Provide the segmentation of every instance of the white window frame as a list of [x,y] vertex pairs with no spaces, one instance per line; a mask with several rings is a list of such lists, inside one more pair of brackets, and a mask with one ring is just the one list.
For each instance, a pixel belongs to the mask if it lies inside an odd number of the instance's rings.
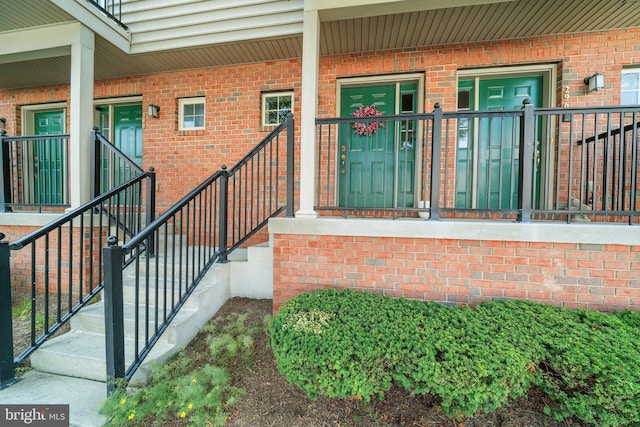
[[[636,104],[629,104],[631,105],[635,105],[640,104],[640,68],[636,67],[637,68],[626,68],[622,70],[622,74],[636,74],[638,77],[638,87],[635,91],[636,97]],[[622,84],[621,82],[620,93],[620,103],[622,104],[622,95],[623,93]],[[634,93],[631,91],[624,91],[628,93]]]
[[[204,130],[206,126],[206,106],[205,97],[195,97],[191,98],[183,98],[179,99],[179,130],[183,131],[200,130]],[[192,105],[198,105],[203,104],[203,126],[185,127],[184,124],[184,110],[185,106]]]
[[[268,98],[277,97],[279,103],[279,99],[288,96],[291,98],[291,108],[290,112],[294,111],[294,90],[286,90],[288,91],[272,92],[262,92],[262,126],[266,127],[270,127],[277,126],[283,122],[273,123],[267,123],[267,112],[266,103]],[[280,111],[281,109],[276,110]]]

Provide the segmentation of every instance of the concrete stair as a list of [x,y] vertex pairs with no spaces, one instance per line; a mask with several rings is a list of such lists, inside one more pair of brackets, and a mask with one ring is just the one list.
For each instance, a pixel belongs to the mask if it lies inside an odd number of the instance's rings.
[[[202,327],[230,297],[238,296],[262,299],[272,298],[272,250],[266,243],[246,249],[239,249],[230,255],[228,263],[213,265],[146,358],[131,380],[132,385],[145,383],[153,365],[162,363],[188,344]],[[100,381],[106,381],[104,306],[102,301],[84,308],[71,319],[71,330],[67,333],[47,341],[30,358],[32,367],[38,371]],[[123,272],[125,333],[125,361],[127,367],[133,361],[135,344],[135,306],[136,296],[134,267],[130,266]],[[152,321],[148,326],[150,335],[154,333],[155,306],[156,294],[154,289],[149,289],[149,317]],[[144,321],[139,324],[139,348],[142,348],[145,335]],[[139,301],[146,302],[147,292],[142,284],[138,290]],[[159,298],[158,317],[163,318],[163,293]],[[149,260],[154,275],[156,258]],[[164,277],[163,263],[160,267],[160,276]],[[143,312],[144,307],[141,303],[138,311]]]

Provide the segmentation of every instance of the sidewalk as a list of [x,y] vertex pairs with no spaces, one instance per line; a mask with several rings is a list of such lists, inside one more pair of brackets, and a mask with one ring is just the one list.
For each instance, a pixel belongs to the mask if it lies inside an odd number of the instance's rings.
[[99,413],[100,406],[107,396],[105,383],[89,380],[49,374],[35,371],[30,371],[23,375],[20,381],[3,390],[0,390],[0,404],[69,404],[70,426],[87,427],[96,427],[103,426],[106,422],[106,418]]

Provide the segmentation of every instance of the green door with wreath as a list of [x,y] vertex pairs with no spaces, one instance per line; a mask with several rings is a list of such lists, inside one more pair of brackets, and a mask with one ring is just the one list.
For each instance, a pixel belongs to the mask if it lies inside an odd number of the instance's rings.
[[339,136],[338,162],[339,184],[339,205],[344,207],[365,208],[387,208],[399,206],[406,207],[414,205],[415,157],[415,121],[379,121],[367,114],[390,115],[415,112],[417,108],[417,83],[393,83],[385,85],[347,87],[341,90],[340,117],[364,116],[360,120],[341,125]]

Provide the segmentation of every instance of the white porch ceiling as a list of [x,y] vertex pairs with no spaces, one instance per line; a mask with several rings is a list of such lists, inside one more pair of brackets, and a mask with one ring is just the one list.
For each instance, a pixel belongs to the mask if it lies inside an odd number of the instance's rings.
[[[512,39],[548,35],[640,27],[640,0],[517,0],[513,1],[417,11],[325,21],[321,26],[320,46],[322,55],[333,55],[392,49],[404,49],[425,46]],[[100,37],[96,37],[95,62],[95,79],[103,79],[159,72],[294,58],[302,57],[302,33],[290,36],[202,46],[137,54],[127,54]],[[24,60],[17,62],[0,62],[0,89],[64,83],[69,81],[70,61],[68,55],[49,58]],[[47,0],[32,0],[26,1],[0,0],[3,18],[0,22],[0,32],[9,31],[72,20],[70,16]]]

